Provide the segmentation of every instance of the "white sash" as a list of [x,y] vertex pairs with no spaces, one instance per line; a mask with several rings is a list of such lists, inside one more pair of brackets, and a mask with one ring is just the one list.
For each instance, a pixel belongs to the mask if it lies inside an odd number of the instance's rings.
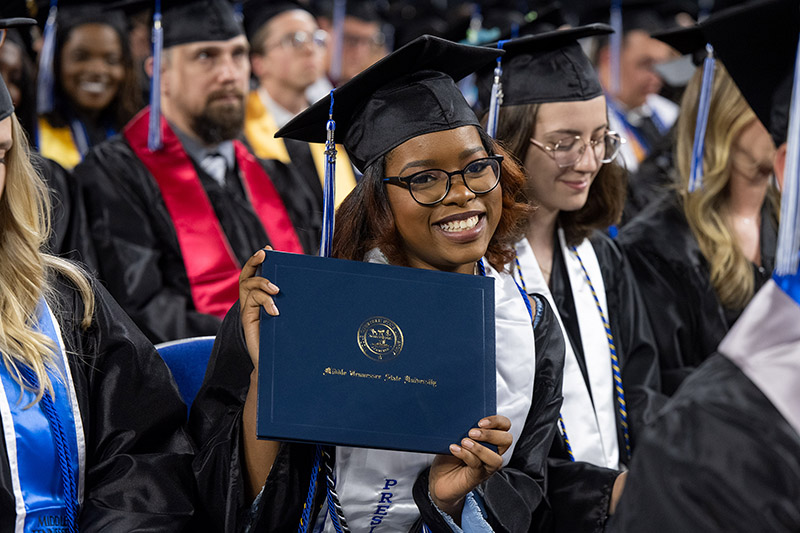
[[[420,472],[431,464],[435,456],[428,454],[357,448],[337,447],[335,470],[337,488],[344,514],[352,532],[406,532],[420,516],[411,491]],[[535,367],[535,348],[530,316],[522,296],[511,275],[505,272],[499,273],[485,262],[486,275],[495,279],[495,305],[497,385],[497,413],[510,418],[512,425],[513,445],[503,456],[504,465],[508,463],[521,433],[532,402]],[[380,263],[380,254],[369,253],[368,260]],[[323,529],[329,533],[335,531],[328,518]]]
[[[528,293],[540,293],[546,298],[553,309],[564,336],[566,348],[562,393],[564,398],[561,410],[574,459],[614,469],[619,469],[619,450],[617,438],[616,415],[610,352],[604,326],[589,286],[585,278],[579,262],[566,246],[563,231],[559,228],[559,252],[564,258],[572,291],[591,390],[591,397],[576,356],[550,290],[542,274],[532,248],[525,237],[516,244],[517,256]],[[605,289],[597,257],[587,238],[577,248],[595,288],[602,307],[608,317]],[[515,268],[515,277],[519,275]]]

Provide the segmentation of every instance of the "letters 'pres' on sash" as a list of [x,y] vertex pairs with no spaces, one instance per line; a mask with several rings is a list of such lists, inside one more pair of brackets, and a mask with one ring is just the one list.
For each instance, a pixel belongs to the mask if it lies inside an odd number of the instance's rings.
[[[0,364],[0,416],[15,501],[16,519],[14,533],[26,533],[63,531],[66,523],[64,485],[52,428],[39,402],[29,407],[36,395],[28,391],[22,391],[20,386],[9,373],[5,365]],[[49,337],[57,348],[54,359],[56,369],[47,369],[55,392],[54,404],[56,413],[67,440],[68,463],[77,481],[78,509],[83,500],[85,463],[86,459],[84,433],[73,382],[58,323],[45,302],[41,300],[37,310],[38,322],[35,329]]]
[[[152,152],[147,149],[149,109],[145,108],[125,127],[123,134],[137,156],[156,180],[176,231],[190,285],[195,308],[200,312],[222,317],[238,298],[238,282],[240,267],[199,178],[195,168],[176,135],[162,117],[162,129],[163,149]],[[302,253],[302,247],[281,198],[263,168],[243,144],[234,140],[236,159],[243,178],[245,192],[263,226],[272,246],[279,251]]]

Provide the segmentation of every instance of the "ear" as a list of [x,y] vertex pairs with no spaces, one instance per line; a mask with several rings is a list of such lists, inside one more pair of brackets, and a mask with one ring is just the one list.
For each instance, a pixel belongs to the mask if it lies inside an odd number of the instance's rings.
[[154,62],[152,56],[150,56],[145,59],[144,66],[144,68],[146,73],[149,78],[152,78],[153,74],[153,66]]
[[251,66],[253,75],[260,81],[263,76],[264,76],[266,68],[266,62],[264,56],[259,54],[251,53],[250,58]]
[[774,160],[774,171],[779,189],[783,191],[783,186],[787,152],[787,143],[785,142],[777,149]]

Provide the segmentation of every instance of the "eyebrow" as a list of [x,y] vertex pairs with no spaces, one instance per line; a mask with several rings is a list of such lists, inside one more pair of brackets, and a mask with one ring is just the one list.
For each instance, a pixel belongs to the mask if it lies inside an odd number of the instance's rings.
[[[398,173],[401,174],[410,168],[419,167],[425,167],[429,168],[436,164],[436,160],[430,159],[424,160],[418,160],[412,161],[406,164]],[[459,155],[459,159],[463,159],[478,152],[485,150],[485,147],[481,145],[475,147],[463,150]]]
[[[548,132],[543,135],[561,134],[566,134],[579,136],[582,132],[578,130],[572,129],[559,129],[549,132]],[[595,133],[601,130],[609,127],[609,123],[605,123],[598,126],[591,132]]]

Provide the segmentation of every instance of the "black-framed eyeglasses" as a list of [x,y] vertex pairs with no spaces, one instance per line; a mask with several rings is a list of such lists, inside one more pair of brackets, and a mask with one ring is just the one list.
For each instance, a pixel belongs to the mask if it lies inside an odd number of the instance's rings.
[[422,205],[434,205],[442,201],[450,191],[452,178],[457,175],[461,176],[466,187],[472,192],[477,195],[489,193],[496,187],[500,180],[503,155],[494,155],[472,161],[461,170],[450,172],[439,169],[428,169],[403,177],[385,177],[382,181],[407,188],[415,201]]
[[292,32],[282,36],[277,43],[267,47],[267,50],[277,47],[299,50],[309,44],[314,45],[321,49],[327,48],[329,38],[328,34],[325,30],[319,29],[312,32],[302,31]]
[[626,142],[617,132],[607,131],[604,135],[596,139],[590,139],[588,143],[579,136],[571,136],[548,145],[534,139],[528,139],[532,144],[546,152],[556,163],[559,168],[571,167],[580,161],[588,145],[590,145],[596,160],[601,163],[611,163],[619,153],[622,144]]

